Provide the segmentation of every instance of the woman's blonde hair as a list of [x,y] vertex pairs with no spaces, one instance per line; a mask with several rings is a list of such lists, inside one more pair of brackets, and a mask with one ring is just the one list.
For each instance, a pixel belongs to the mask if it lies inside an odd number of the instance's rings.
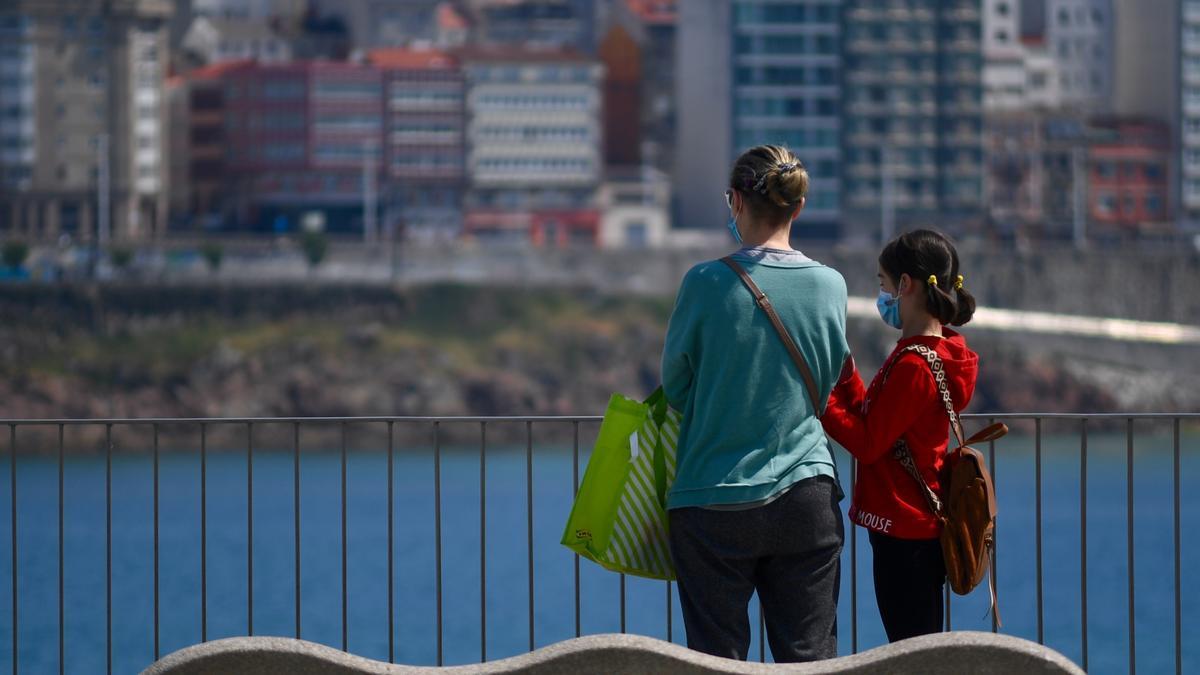
[[800,160],[786,147],[772,145],[762,145],[747,150],[736,161],[731,172],[730,187],[740,192],[745,200],[749,210],[756,216],[773,219],[787,218],[806,196],[809,184],[809,175]]

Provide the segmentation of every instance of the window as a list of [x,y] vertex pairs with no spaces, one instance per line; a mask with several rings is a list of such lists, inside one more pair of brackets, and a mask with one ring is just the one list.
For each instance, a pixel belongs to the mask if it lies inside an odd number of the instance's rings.
[[263,98],[275,100],[294,99],[303,98],[305,93],[305,85],[303,81],[295,80],[277,80],[266,82],[261,89]]
[[285,160],[295,160],[304,158],[304,145],[299,143],[268,143],[263,148],[263,157],[268,160],[280,161]]
[[1001,30],[995,33],[994,37],[996,42],[1003,43],[1007,43],[1009,40],[1009,35],[1007,31]]
[[1010,14],[1010,8],[1008,2],[1001,2],[996,4],[996,11],[998,15],[1006,17]]
[[1107,215],[1114,213],[1116,209],[1116,197],[1110,193],[1100,193],[1097,202],[1097,210],[1100,214]]
[[1161,195],[1160,195],[1154,193],[1146,195],[1144,205],[1148,216],[1155,217],[1161,217],[1163,209],[1163,200]]
[[378,83],[370,82],[349,82],[325,81],[316,83],[315,93],[319,97],[377,97],[380,93],[380,87]]

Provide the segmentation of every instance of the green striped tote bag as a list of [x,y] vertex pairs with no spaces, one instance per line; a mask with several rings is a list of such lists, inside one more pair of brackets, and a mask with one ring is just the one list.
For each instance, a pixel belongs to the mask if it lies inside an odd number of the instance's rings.
[[562,539],[563,545],[610,570],[653,579],[673,580],[675,575],[669,552],[666,496],[675,476],[676,450],[681,414],[669,407],[660,387],[643,403],[617,394],[611,397]]

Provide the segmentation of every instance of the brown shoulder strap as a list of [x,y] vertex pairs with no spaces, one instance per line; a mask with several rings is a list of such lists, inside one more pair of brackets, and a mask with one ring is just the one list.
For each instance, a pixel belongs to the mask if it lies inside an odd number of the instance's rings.
[[801,374],[817,415],[823,415],[825,407],[824,402],[819,402],[819,395],[815,380],[801,352],[779,317],[769,299],[753,280],[742,266],[729,255],[720,260],[732,269],[738,275],[749,290],[760,308],[764,311],[776,330],[785,347]]

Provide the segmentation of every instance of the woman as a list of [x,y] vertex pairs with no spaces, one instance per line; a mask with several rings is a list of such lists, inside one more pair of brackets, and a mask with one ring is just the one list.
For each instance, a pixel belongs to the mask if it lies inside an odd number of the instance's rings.
[[940,489],[939,474],[948,443],[949,417],[931,366],[912,346],[921,345],[934,351],[940,358],[954,408],[960,412],[972,400],[979,360],[961,335],[945,326],[960,326],[971,320],[976,302],[965,289],[956,249],[944,235],[930,230],[916,230],[889,242],[879,257],[880,290],[877,305],[884,322],[901,331],[901,338],[867,390],[851,361],[836,388],[822,421],[827,432],[860,462],[850,513],[851,522],[867,529],[872,547],[875,591],[883,623],[890,642],[941,630],[943,619],[942,599],[945,570],[939,540],[940,526],[918,482],[894,454],[899,441],[905,443],[921,475],[935,493]]
[[842,498],[829,443],[817,417],[849,353],[845,337],[846,286],[841,274],[806,257],[790,245],[791,225],[803,209],[809,176],[794,155],[784,147],[760,146],[743,153],[733,168],[726,197],[730,212],[729,229],[743,247],[732,256],[769,298],[811,370],[821,404],[814,405],[803,378],[765,312],[731,266],[715,260],[694,266],[683,280],[669,324],[662,365],[665,394],[670,404],[683,413],[677,452],[677,474],[668,498],[671,553],[675,564],[689,648],[727,658],[746,659],[750,641],[748,602],[756,589],[763,605],[770,648],[777,662],[809,661],[836,656],[836,616],[843,531],[838,501]]

